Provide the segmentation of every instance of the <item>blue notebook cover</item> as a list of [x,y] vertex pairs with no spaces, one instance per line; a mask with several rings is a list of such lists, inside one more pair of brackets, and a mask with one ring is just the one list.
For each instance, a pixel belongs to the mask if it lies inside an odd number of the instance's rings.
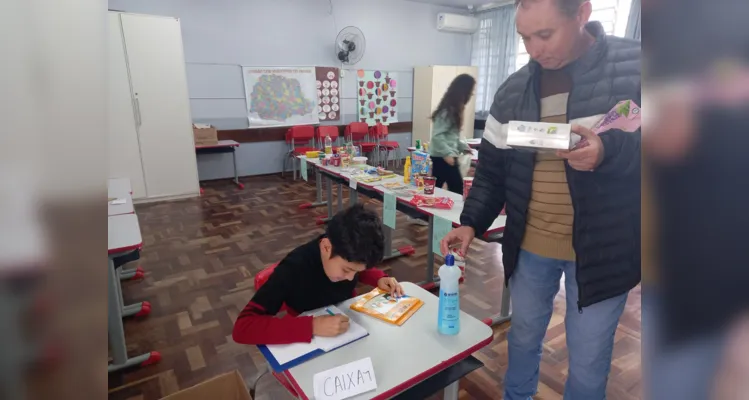
[[[269,363],[272,369],[276,372],[282,372],[301,364],[309,360],[326,353],[323,349],[317,349],[290,361],[280,365],[266,345],[257,345],[258,348]],[[328,352],[334,351],[349,344],[357,341],[370,335],[368,332],[367,334],[357,339],[332,349]]]

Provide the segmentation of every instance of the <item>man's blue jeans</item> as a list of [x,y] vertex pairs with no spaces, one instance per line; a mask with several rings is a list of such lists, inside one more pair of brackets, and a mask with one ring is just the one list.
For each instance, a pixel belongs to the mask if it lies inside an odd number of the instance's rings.
[[564,400],[603,400],[606,396],[606,386],[611,363],[615,332],[627,298],[627,293],[583,308],[582,313],[577,310],[578,293],[575,262],[547,258],[521,250],[518,263],[509,282],[512,304],[512,317],[508,340],[509,364],[504,383],[504,400],[528,400],[536,393],[539,379],[539,365],[542,353],[542,344],[553,310],[553,301],[560,287],[560,280],[564,272],[565,278],[566,306],[565,325],[569,364],[569,371],[564,394]]

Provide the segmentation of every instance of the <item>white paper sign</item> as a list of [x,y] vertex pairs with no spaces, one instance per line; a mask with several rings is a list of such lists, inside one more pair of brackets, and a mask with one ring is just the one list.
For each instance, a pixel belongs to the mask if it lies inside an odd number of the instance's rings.
[[313,380],[314,395],[315,399],[340,400],[348,398],[376,389],[377,385],[372,363],[370,357],[360,360],[315,374]]
[[349,180],[349,184],[350,188],[356,190],[357,188],[357,181],[355,179],[351,178]]

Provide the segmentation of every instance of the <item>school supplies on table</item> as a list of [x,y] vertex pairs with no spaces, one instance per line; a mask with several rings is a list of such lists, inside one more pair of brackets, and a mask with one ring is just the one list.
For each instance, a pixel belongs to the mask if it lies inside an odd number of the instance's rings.
[[450,209],[454,206],[454,201],[448,197],[436,197],[420,195],[415,195],[410,202],[414,205],[420,207],[428,207],[440,209]]
[[[349,330],[339,336],[331,337],[323,337],[315,336],[310,343],[295,343],[283,345],[259,345],[258,348],[268,361],[274,371],[279,372],[283,371],[303,363],[308,360],[346,345],[362,338],[368,336],[368,332],[360,325],[349,319]],[[300,314],[300,316],[319,316],[344,314],[341,310],[334,306],[329,306]]]
[[391,296],[389,292],[377,288],[359,297],[350,307],[351,309],[374,317],[389,323],[400,326],[414,314],[424,303],[422,300],[405,295],[397,298]]
[[415,151],[411,153],[410,170],[410,175],[409,180],[411,184],[417,186],[419,182],[416,177],[421,177],[430,175],[431,171],[429,167],[430,158],[429,154],[419,151]]

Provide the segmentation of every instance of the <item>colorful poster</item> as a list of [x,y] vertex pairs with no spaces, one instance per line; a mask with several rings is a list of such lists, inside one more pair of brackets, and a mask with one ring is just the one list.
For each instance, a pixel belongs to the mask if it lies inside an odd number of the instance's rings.
[[316,67],[317,110],[319,121],[336,121],[340,120],[340,69],[332,67]]
[[377,70],[373,71],[357,70],[358,83],[357,92],[358,90],[357,103],[359,122],[365,122],[371,126],[379,122],[385,125],[398,121],[397,104],[398,78],[396,73]]
[[317,109],[315,78],[315,67],[243,67],[243,73],[249,124],[250,128],[298,125],[305,124],[314,124],[319,123]]

